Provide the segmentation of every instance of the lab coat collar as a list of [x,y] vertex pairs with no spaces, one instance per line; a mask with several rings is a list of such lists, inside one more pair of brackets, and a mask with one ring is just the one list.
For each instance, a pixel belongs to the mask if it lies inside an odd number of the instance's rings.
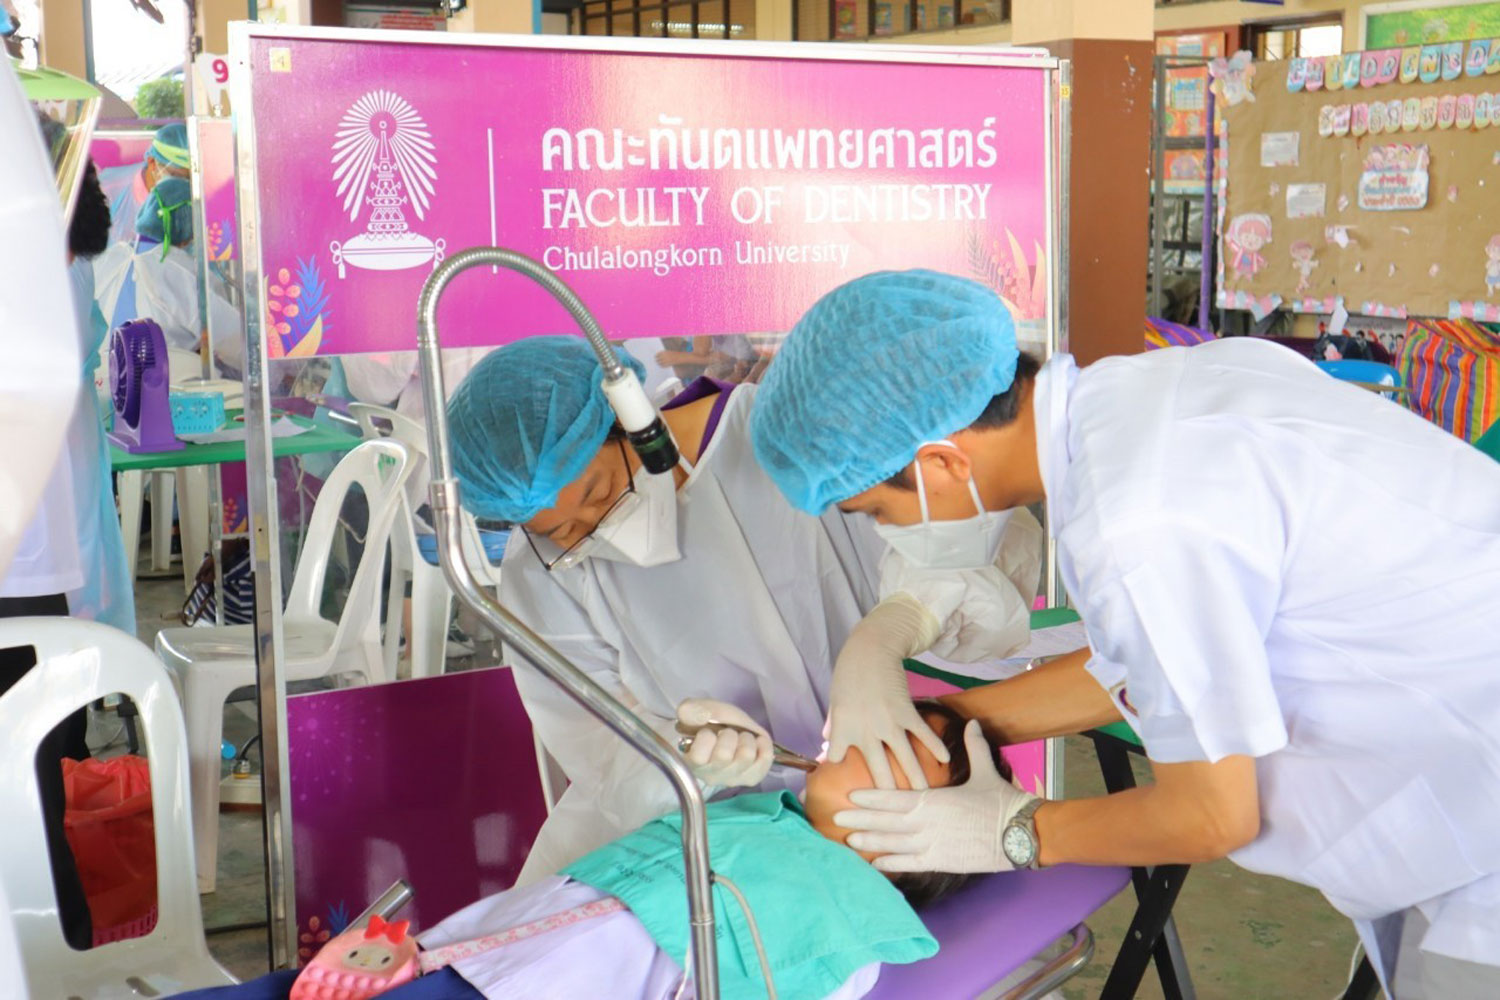
[[1061,490],[1071,459],[1068,447],[1068,405],[1079,371],[1070,353],[1057,353],[1044,363],[1034,380],[1033,403],[1038,465],[1046,495],[1050,531],[1055,538],[1063,527],[1061,519]]

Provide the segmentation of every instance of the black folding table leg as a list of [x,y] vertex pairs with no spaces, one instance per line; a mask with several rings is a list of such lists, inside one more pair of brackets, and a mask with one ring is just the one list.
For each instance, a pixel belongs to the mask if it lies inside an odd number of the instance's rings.
[[[1137,883],[1138,907],[1100,995],[1101,1000],[1126,1000],[1134,996],[1160,940],[1161,935],[1186,876],[1188,865],[1163,865],[1152,869],[1143,892]],[[1174,977],[1163,982],[1164,991],[1170,989]],[[1143,869],[1134,869],[1133,878],[1145,874]]]

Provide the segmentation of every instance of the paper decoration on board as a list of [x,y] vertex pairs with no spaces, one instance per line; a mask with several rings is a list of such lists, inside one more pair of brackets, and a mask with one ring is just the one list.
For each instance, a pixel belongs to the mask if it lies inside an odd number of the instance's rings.
[[1338,210],[1341,212],[1347,209],[1349,204],[1349,200],[1346,194],[1340,194],[1336,203]]
[[1240,50],[1228,59],[1222,57],[1212,60],[1208,65],[1210,75],[1214,80],[1216,93],[1231,106],[1247,101],[1255,101],[1251,83],[1255,68],[1250,51]]
[[1425,45],[1422,49],[1420,65],[1419,80],[1424,83],[1436,82],[1441,77],[1442,61],[1442,47],[1438,45]]
[[1375,83],[1383,85],[1394,82],[1398,75],[1401,51],[1395,48],[1378,51],[1378,69]]
[[1405,305],[1391,305],[1367,300],[1362,303],[1359,311],[1361,315],[1371,317],[1405,319],[1409,316]]
[[1401,50],[1401,58],[1399,76],[1400,83],[1409,84],[1417,80],[1421,58],[1421,48],[1417,46],[1410,46]]
[[1386,131],[1386,106],[1384,102],[1377,101],[1370,104],[1368,112],[1367,130],[1370,135],[1380,135]]
[[1379,53],[1375,51],[1367,51],[1361,54],[1359,68],[1359,86],[1368,88],[1376,85],[1379,71]]
[[1311,283],[1311,272],[1320,265],[1315,256],[1315,249],[1312,244],[1306,241],[1298,241],[1291,244],[1290,251],[1294,269],[1299,273],[1299,280],[1295,291],[1299,295],[1309,291]]
[[1323,63],[1323,76],[1325,88],[1330,91],[1337,91],[1343,89],[1344,83],[1342,65],[1342,57],[1338,55],[1325,56]]
[[1228,259],[1236,278],[1251,278],[1266,266],[1267,260],[1259,251],[1272,240],[1272,223],[1270,217],[1263,213],[1247,213],[1235,217],[1230,223],[1224,237]]
[[1403,102],[1399,99],[1392,99],[1386,102],[1386,133],[1394,133],[1400,131],[1401,127]]
[[1486,292],[1486,298],[1493,298],[1500,287],[1500,234],[1496,234],[1486,244],[1485,251],[1487,259],[1485,272]]
[[1485,69],[1485,75],[1495,75],[1500,74],[1500,39],[1492,39],[1490,42],[1490,48],[1489,59]]
[[1457,79],[1462,75],[1464,59],[1465,46],[1462,41],[1445,43],[1443,55],[1442,74],[1443,81],[1451,81]]
[[1487,128],[1492,122],[1492,118],[1495,98],[1487,93],[1475,95],[1474,102],[1474,126],[1479,129]]
[[1302,58],[1296,58],[1290,61],[1287,78],[1288,92],[1299,92],[1303,90],[1307,79],[1307,60]]
[[1324,314],[1332,313],[1335,308],[1338,300],[1336,296],[1329,296],[1324,298],[1304,298],[1291,301],[1289,308],[1294,312]]
[[1362,137],[1368,132],[1369,112],[1369,105],[1365,103],[1359,103],[1352,107],[1351,112],[1350,133],[1356,137]]
[[1481,322],[1500,322],[1500,305],[1494,305],[1482,302],[1450,300],[1448,318],[1453,319],[1465,318]]
[[1347,136],[1350,130],[1352,115],[1351,105],[1339,105],[1334,108],[1333,134],[1340,137]]
[[1492,40],[1477,40],[1470,43],[1468,55],[1465,61],[1465,73],[1471,77],[1478,77],[1484,73],[1489,62],[1492,44]]
[[1461,130],[1468,130],[1474,123],[1474,111],[1476,100],[1476,96],[1472,94],[1463,94],[1458,97],[1456,104],[1456,113],[1455,126]]
[[1450,185],[1447,192],[1447,200],[1451,203],[1457,203],[1459,191],[1457,185]]
[[1305,75],[1305,89],[1310,92],[1322,90],[1324,81],[1324,64],[1322,60],[1314,58],[1307,61]]
[[1221,308],[1249,310],[1258,322],[1262,320],[1284,302],[1281,296],[1273,293],[1257,296],[1243,290],[1230,292],[1221,290],[1219,301]]
[[1359,52],[1346,53],[1342,58],[1342,65],[1343,87],[1349,90],[1357,89],[1361,83],[1361,72],[1362,58]]
[[1416,126],[1422,123],[1422,100],[1417,97],[1407,97],[1406,102],[1401,105],[1401,131],[1406,132],[1416,132]]
[[1261,167],[1298,166],[1299,160],[1300,132],[1269,132],[1261,134],[1260,161]]
[[1378,211],[1419,210],[1427,205],[1429,153],[1426,144],[1386,144],[1372,147],[1366,155],[1358,185],[1358,205],[1361,210]]
[[1437,114],[1437,127],[1441,130],[1446,130],[1452,128],[1456,117],[1457,100],[1456,95],[1446,94],[1438,101]]
[[1440,267],[1437,263],[1433,263],[1429,268],[1428,273],[1430,278],[1436,278],[1440,271]]
[[1439,102],[1437,96],[1429,96],[1422,99],[1420,103],[1420,128],[1425,131],[1431,131],[1437,124],[1439,112]]
[[1346,249],[1352,242],[1350,231],[1352,227],[1345,225],[1334,225],[1325,227],[1325,241],[1336,245],[1342,249]]
[[1269,186],[1268,195],[1273,198],[1277,196],[1280,192],[1281,188],[1279,183],[1273,182]]
[[1319,218],[1326,214],[1326,185],[1321,183],[1289,184],[1286,191],[1286,215],[1288,219]]
[[1350,315],[1345,306],[1342,296],[1336,299],[1335,307],[1330,317],[1327,327],[1327,334],[1335,337],[1342,333],[1348,321]]

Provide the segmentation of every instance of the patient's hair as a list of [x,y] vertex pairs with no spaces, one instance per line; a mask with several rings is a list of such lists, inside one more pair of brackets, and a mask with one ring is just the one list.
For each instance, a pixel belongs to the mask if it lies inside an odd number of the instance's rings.
[[[919,712],[928,723],[942,722],[934,726],[949,753],[949,786],[967,783],[971,773],[971,765],[963,730],[969,720],[944,703],[928,699],[919,699],[916,703]],[[974,873],[912,872],[891,874],[892,882],[915,909],[925,907],[954,892],[978,876]],[[1012,770],[994,743],[989,743],[993,761],[1004,780],[1011,780]]]

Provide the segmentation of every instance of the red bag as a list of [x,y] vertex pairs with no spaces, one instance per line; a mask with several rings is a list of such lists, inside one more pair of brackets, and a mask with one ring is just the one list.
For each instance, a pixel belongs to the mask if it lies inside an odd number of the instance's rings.
[[157,871],[149,767],[146,758],[128,755],[108,760],[62,761],[66,800],[65,833],[76,863],[92,918],[95,945],[149,933],[157,921]]

